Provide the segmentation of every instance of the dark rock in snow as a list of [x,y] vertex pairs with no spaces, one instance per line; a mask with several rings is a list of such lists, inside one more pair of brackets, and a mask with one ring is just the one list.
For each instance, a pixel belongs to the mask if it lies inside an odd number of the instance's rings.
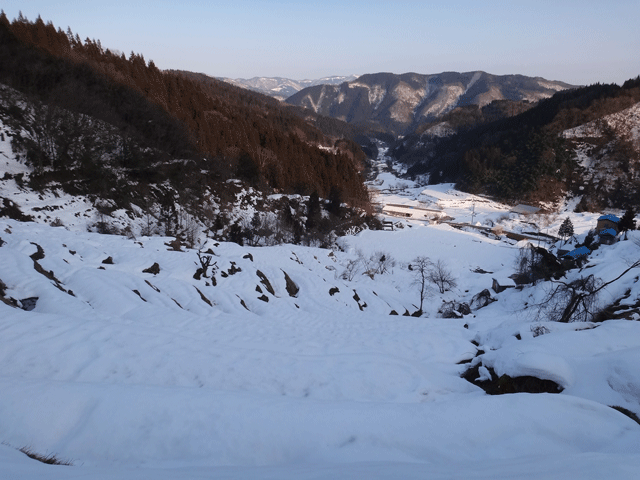
[[258,270],[257,269],[256,274],[260,279],[260,281],[266,289],[270,294],[275,296],[275,292],[271,284],[265,274]]
[[152,266],[148,268],[143,270],[143,273],[149,273],[155,275],[159,274],[160,272],[160,267],[158,263],[156,261]]
[[286,287],[285,287],[290,297],[297,297],[298,291],[299,293],[299,288],[295,283],[283,269],[284,278],[285,276]]
[[31,311],[35,309],[39,297],[31,297],[20,300],[21,308],[26,311]]
[[486,306],[498,300],[496,298],[492,297],[489,289],[485,289],[474,296],[472,299],[470,306],[473,310],[477,310]]
[[495,395],[515,393],[560,393],[564,389],[559,385],[551,380],[541,379],[531,376],[511,377],[507,375],[498,376],[492,368],[487,369],[491,375],[491,380],[478,380],[480,376],[479,370],[481,363],[467,370],[462,376],[468,381],[478,386],[490,395]]
[[437,312],[441,314],[442,318],[460,318],[471,313],[471,309],[469,305],[465,302],[460,303],[455,301],[449,302],[444,302],[441,307]]
[[36,246],[37,250],[34,254],[30,255],[30,258],[35,261],[37,261],[45,258],[45,256],[43,248],[39,245],[33,242],[31,242],[31,244]]

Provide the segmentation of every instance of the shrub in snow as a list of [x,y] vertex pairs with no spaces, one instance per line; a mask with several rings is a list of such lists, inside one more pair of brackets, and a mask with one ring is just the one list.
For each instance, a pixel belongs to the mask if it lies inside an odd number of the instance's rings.
[[74,464],[70,461],[58,458],[55,454],[51,454],[45,455],[37,453],[27,447],[23,447],[18,450],[26,455],[32,459],[48,465],[54,465],[71,466]]
[[544,248],[535,246],[528,242],[524,247],[520,248],[516,257],[515,264],[516,275],[519,276],[515,283],[534,283],[540,279],[544,279],[548,280],[552,278],[557,279],[564,275],[565,268],[555,255],[552,254]]
[[357,258],[348,260],[340,277],[345,280],[352,281],[359,272],[361,272],[374,280],[375,274],[383,274],[388,273],[393,266],[395,266],[395,261],[388,252],[377,251],[366,258],[362,251],[358,251]]
[[383,274],[388,272],[391,267],[395,265],[395,262],[389,253],[378,251],[365,258],[360,251],[359,254],[364,271],[364,274],[373,279],[376,274]]
[[395,265],[395,261],[388,252],[384,252],[378,251],[373,254],[370,258],[372,264],[375,269],[375,273],[379,274],[383,274],[388,272]]
[[217,262],[212,262],[213,258],[213,252],[209,251],[204,253],[200,250],[197,251],[198,262],[194,262],[198,267],[194,275],[194,279],[199,280],[201,277],[208,278],[208,271],[210,267],[212,271],[211,276],[215,287],[215,274],[217,270]]
[[602,282],[593,275],[585,277],[581,277],[571,282],[556,281],[545,297],[541,309],[549,320],[567,323],[568,322],[579,321],[584,322],[590,320],[598,308],[598,295]]
[[530,328],[534,338],[551,332],[549,329],[542,325],[532,325]]

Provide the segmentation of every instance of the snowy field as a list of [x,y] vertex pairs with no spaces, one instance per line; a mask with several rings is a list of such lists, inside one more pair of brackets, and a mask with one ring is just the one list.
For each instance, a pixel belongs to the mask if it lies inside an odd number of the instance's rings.
[[[5,299],[24,306],[37,297],[33,311],[0,304],[0,479],[210,479],[569,479],[633,479],[640,470],[640,425],[610,406],[620,406],[640,416],[640,321],[611,320],[598,324],[557,324],[539,319],[533,306],[544,298],[545,284],[492,294],[497,301],[460,318],[444,319],[437,312],[444,301],[468,302],[495,279],[512,275],[519,244],[446,225],[404,220],[395,231],[367,231],[341,239],[335,251],[288,245],[258,248],[208,241],[202,250],[212,249],[217,268],[215,287],[209,279],[194,280],[196,250],[172,251],[163,237],[133,239],[82,232],[76,210],[52,212],[67,228],[0,219],[0,284]],[[501,226],[512,231],[531,231],[533,220],[510,214],[506,206],[453,190],[451,185],[420,187],[385,173],[378,180],[379,202],[438,206],[457,221]],[[516,394],[492,396],[460,377],[471,362],[512,377],[530,375],[555,381],[564,389],[560,394]],[[419,291],[409,265],[418,255],[445,260],[458,285],[443,294],[432,288],[420,317],[404,316],[417,310]],[[639,234],[633,231],[627,240],[595,251],[590,259],[588,272],[608,281],[640,257]],[[563,219],[570,215],[579,238],[595,225],[596,214],[573,214],[560,207],[560,214],[535,218],[538,230],[555,235]],[[381,253],[395,261],[386,273],[341,278],[350,261]],[[604,304],[628,295],[624,301],[633,304],[640,298],[639,270],[632,270],[604,292]],[[22,448],[72,462],[73,466],[50,466],[34,461],[16,449]],[[4,181],[5,189],[24,207],[27,194]],[[532,327],[543,325],[548,333],[534,337]],[[160,269],[157,274],[142,272],[156,263]],[[385,190],[404,181],[402,189]]]

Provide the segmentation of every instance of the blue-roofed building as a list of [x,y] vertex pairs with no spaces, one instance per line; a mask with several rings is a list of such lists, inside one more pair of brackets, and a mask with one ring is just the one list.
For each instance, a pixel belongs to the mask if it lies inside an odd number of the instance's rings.
[[562,257],[562,262],[565,268],[572,268],[576,266],[576,264],[580,266],[585,262],[588,256],[592,252],[586,246],[582,246],[571,251],[566,254]]
[[608,228],[599,231],[598,233],[601,244],[607,245],[611,245],[617,241],[617,236],[618,232],[612,228]]
[[614,229],[617,235],[619,232],[619,228],[620,218],[614,215],[610,214],[606,214],[599,217],[597,221],[596,231],[600,232],[607,229]]
[[586,246],[582,246],[573,250],[566,254],[563,258],[565,257],[569,257],[575,259],[582,257],[588,256],[591,252]]

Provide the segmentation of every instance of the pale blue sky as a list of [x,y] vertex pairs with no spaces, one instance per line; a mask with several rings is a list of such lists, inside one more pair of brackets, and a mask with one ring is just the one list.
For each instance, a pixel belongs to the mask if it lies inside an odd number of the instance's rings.
[[569,0],[524,0],[483,2],[479,0],[418,1],[348,0],[297,1],[285,0],[170,1],[166,0],[75,0],[2,0],[1,6],[11,21],[20,11],[32,21],[39,15],[65,30],[68,26],[83,38],[100,39],[103,47],[122,51],[142,53],[147,60],[153,59],[159,68],[181,69],[228,77],[279,76],[298,79],[381,72],[403,73],[407,72],[428,73],[481,70],[495,74],[523,74],[576,84],[621,83],[640,74],[640,0],[579,1]]

